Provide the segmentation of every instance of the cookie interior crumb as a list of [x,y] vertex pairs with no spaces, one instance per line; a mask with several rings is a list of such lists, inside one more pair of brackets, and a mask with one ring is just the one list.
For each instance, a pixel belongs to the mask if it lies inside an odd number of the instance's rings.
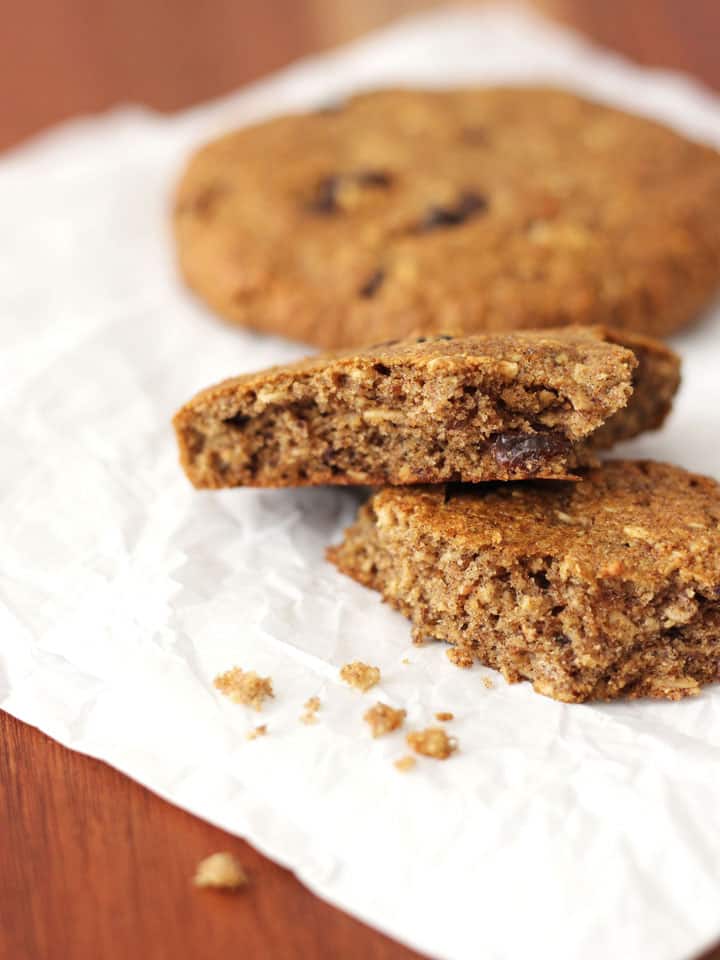
[[351,686],[363,692],[367,691],[379,683],[381,674],[379,668],[364,663],[360,661],[354,661],[343,666],[340,671],[340,678]]
[[446,711],[435,712],[435,717],[438,721],[445,722],[450,721],[454,719],[454,713]]
[[236,666],[214,678],[214,686],[235,703],[250,706],[259,711],[265,699],[274,696],[271,677],[262,677],[253,671],[245,671]]
[[416,763],[416,758],[410,755],[406,755],[394,761],[394,765],[400,772],[407,772],[415,767]]
[[209,887],[228,890],[237,890],[248,885],[248,878],[242,866],[235,856],[228,852],[218,852],[207,857],[198,864],[194,879],[194,884],[199,887]]
[[457,739],[453,737],[448,737],[444,730],[438,727],[429,727],[423,730],[409,732],[406,738],[408,744],[416,753],[437,759],[447,759],[458,747]]
[[482,679],[483,684],[486,689],[494,689],[494,683],[492,679],[488,676],[484,676]]
[[465,648],[459,646],[455,646],[450,648],[446,651],[446,655],[451,662],[458,667],[464,669],[472,668],[475,658],[473,653]]
[[363,718],[369,725],[374,738],[385,735],[395,730],[401,726],[406,716],[406,711],[403,709],[395,709],[381,702],[377,702],[374,706],[367,710]]
[[259,737],[265,736],[267,733],[267,725],[262,724],[256,727],[247,733],[247,740],[253,740]]
[[320,699],[316,696],[315,696],[308,699],[304,705],[304,712],[300,717],[301,722],[308,725],[316,723],[317,719],[316,715],[321,705]]

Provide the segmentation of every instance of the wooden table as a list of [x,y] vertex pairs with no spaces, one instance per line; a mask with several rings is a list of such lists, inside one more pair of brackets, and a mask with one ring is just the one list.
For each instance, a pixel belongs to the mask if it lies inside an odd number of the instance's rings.
[[[68,752],[36,731],[0,713],[0,809],[5,815],[0,838],[0,958],[11,960],[155,960],[236,956],[288,960],[401,960],[418,956],[313,897],[289,872],[268,861],[243,842],[172,807],[102,763]],[[9,146],[51,122],[123,101],[139,101],[166,111],[224,93],[303,54],[347,40],[402,13],[439,6],[431,0],[208,0],[103,0],[5,0],[0,38],[0,87],[4,92],[0,117],[0,147]],[[720,59],[717,55],[720,9],[717,0],[544,0],[538,4],[549,13],[644,63],[688,70],[720,90]],[[217,850],[233,851],[248,869],[253,885],[241,896],[194,890],[190,882],[198,859]],[[703,959],[720,960],[720,947]]]

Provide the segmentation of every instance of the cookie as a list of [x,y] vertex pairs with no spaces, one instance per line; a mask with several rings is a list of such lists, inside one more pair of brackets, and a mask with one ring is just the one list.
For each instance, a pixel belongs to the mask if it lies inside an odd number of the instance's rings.
[[720,154],[654,123],[557,90],[536,87],[437,91],[392,90],[357,96],[335,110],[283,117],[223,137],[194,155],[178,189],[174,220],[180,266],[188,284],[219,314],[234,323],[332,349],[402,338],[414,331],[500,331],[598,322],[662,337],[689,323],[719,289],[720,274]]
[[329,558],[342,572],[381,592],[384,599],[412,619],[416,639],[437,638],[501,671],[509,682],[529,679],[537,692],[565,702],[647,696],[674,700],[698,692],[700,685],[720,679],[720,485],[671,465],[649,462],[611,461],[587,473],[582,484],[528,482],[479,486],[387,487],[361,508],[357,522],[347,531],[343,543],[329,551]]
[[660,342],[595,327],[568,327],[555,330],[467,336],[433,335],[388,342],[368,348],[330,353],[228,380],[200,393],[180,410],[174,419],[183,467],[196,487],[259,486],[298,486],[316,484],[397,484],[520,479],[530,477],[567,478],[576,467],[594,462],[594,451],[661,425],[679,381],[679,359]]

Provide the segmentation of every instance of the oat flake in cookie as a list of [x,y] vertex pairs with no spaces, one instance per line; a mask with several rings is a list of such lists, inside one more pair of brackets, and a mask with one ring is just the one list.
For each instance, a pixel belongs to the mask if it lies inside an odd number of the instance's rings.
[[663,336],[687,325],[708,302],[720,286],[720,157],[715,150],[688,141],[663,126],[557,90],[536,87],[439,91],[392,90],[355,97],[336,110],[283,117],[227,135],[203,148],[191,160],[177,192],[174,223],[180,266],[187,283],[220,315],[234,323],[328,348],[360,345],[432,330],[457,329],[472,332],[608,322],[618,327]]
[[196,487],[259,486],[296,486],[312,484],[397,484],[569,477],[577,467],[594,462],[594,451],[662,424],[679,381],[679,358],[658,341],[599,328],[579,328],[455,337],[442,334],[384,343],[364,350],[337,352],[229,380],[198,394],[174,418],[183,467]]
[[698,692],[701,685],[720,679],[720,486],[714,481],[667,464],[611,460],[576,484],[537,482],[477,486],[384,488],[364,506],[341,544],[329,550],[329,558],[342,572],[379,591],[387,601],[409,617],[417,634],[447,641],[502,672],[508,681],[531,680],[536,691],[565,702],[648,696],[675,700]]

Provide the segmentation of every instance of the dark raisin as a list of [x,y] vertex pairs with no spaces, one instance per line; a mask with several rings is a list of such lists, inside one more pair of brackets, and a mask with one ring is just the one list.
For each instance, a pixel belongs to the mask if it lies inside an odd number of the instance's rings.
[[370,276],[360,288],[358,292],[360,297],[368,299],[372,298],[381,287],[385,279],[385,271],[382,269],[378,269]]
[[416,343],[419,344],[427,342],[428,337],[421,337],[423,336],[416,338]]
[[541,590],[545,590],[549,588],[550,584],[545,572],[543,570],[530,574],[530,577]]
[[249,416],[239,413],[222,421],[227,425],[235,429],[242,430],[250,420]]
[[356,172],[353,176],[357,183],[361,186],[386,188],[392,185],[393,179],[392,175],[386,171],[380,170],[361,170]]
[[384,364],[380,363],[374,363],[373,368],[377,373],[383,376],[388,376],[391,372],[390,368]]
[[329,175],[320,179],[316,185],[314,194],[308,205],[308,209],[315,213],[326,215],[334,214],[339,211],[338,197],[342,184],[355,183],[363,187],[388,188],[392,182],[392,175],[382,170],[360,170],[352,173]]
[[450,341],[454,339],[453,336],[445,334],[435,336],[435,340],[440,341]]
[[566,646],[571,642],[569,637],[568,637],[563,634],[559,634],[552,637],[555,643],[561,646]]
[[328,176],[321,179],[316,186],[314,195],[308,206],[312,212],[324,215],[328,215],[336,212],[338,208],[337,201],[337,194],[342,179],[338,176]]
[[487,199],[481,195],[472,191],[464,191],[454,206],[432,206],[426,213],[418,228],[422,232],[427,232],[440,228],[458,226],[464,223],[469,219],[485,211],[488,206]]
[[518,469],[532,473],[540,469],[544,461],[559,456],[567,455],[571,449],[571,442],[562,434],[554,432],[530,434],[525,434],[518,431],[497,434],[493,439],[491,445],[492,455],[498,464],[511,470]]

